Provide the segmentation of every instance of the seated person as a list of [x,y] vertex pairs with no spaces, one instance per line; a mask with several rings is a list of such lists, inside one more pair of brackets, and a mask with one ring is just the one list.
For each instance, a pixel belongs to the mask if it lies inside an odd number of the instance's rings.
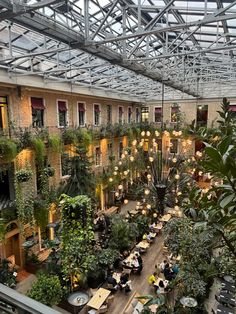
[[179,270],[179,265],[177,263],[173,265],[172,270],[174,274],[178,274]]
[[126,285],[129,280],[129,274],[124,272],[121,273],[120,281],[119,285],[122,290]]
[[148,243],[152,242],[152,239],[150,234],[144,234],[143,236],[143,240],[146,240]]
[[148,281],[149,285],[153,285],[156,281],[157,274],[155,271],[153,274],[148,277]]
[[163,273],[164,271],[164,276],[166,280],[170,281],[174,279],[176,275],[171,269],[169,265],[169,264],[168,262],[165,266],[164,270]]
[[161,294],[165,293],[165,286],[163,280],[160,280],[158,286],[157,287],[157,291],[156,289],[157,294]]
[[138,252],[135,253],[135,257],[136,257],[139,264],[138,271],[140,274],[143,268],[143,262],[142,258]]
[[118,289],[118,285],[116,280],[117,279],[113,278],[112,273],[110,273],[107,278],[106,280],[108,284],[112,285],[114,289],[118,290],[116,289]]
[[164,260],[164,261],[160,263],[159,267],[161,271],[162,272],[163,272],[166,265],[168,263],[167,260]]

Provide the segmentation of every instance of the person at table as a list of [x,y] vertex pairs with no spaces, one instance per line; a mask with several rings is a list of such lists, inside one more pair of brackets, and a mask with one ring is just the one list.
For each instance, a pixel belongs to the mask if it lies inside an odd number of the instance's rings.
[[124,272],[122,272],[120,277],[120,281],[119,285],[121,290],[124,288],[125,288],[126,285],[129,280],[129,274]]
[[114,278],[112,273],[109,273],[106,280],[108,284],[112,285],[115,290],[117,290],[119,286],[115,278]]
[[148,277],[148,281],[149,285],[152,285],[156,282],[157,278],[157,272],[154,272],[153,274]]
[[177,275],[179,271],[179,265],[176,263],[175,263],[172,268],[173,273]]
[[168,262],[165,266],[164,271],[163,271],[165,279],[169,281],[173,280],[176,276],[176,275],[171,269],[169,264]]
[[135,255],[138,261],[139,265],[138,273],[139,272],[140,274],[143,268],[143,261],[141,255],[137,252],[136,251]]
[[160,280],[157,287],[156,293],[159,294],[164,294],[165,292],[165,286],[163,280]]
[[144,234],[143,236],[143,240],[146,240],[148,243],[152,242],[152,239],[150,234]]
[[159,267],[161,272],[163,273],[166,265],[168,263],[167,260],[164,260],[164,261],[160,263]]

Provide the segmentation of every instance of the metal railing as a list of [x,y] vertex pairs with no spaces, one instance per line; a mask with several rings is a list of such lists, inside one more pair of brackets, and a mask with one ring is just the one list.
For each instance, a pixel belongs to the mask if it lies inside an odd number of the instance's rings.
[[19,314],[59,314],[61,313],[45,305],[26,296],[2,284],[0,284],[0,308],[2,312],[0,313]]

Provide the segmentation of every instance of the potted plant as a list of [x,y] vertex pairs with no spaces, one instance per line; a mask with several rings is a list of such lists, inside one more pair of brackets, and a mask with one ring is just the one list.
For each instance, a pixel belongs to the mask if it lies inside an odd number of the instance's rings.
[[23,168],[21,169],[17,171],[16,170],[15,176],[17,181],[20,182],[25,182],[29,181],[32,177],[32,171],[28,169]]
[[9,162],[13,159],[14,159],[17,154],[17,146],[15,142],[9,139],[5,138],[0,138],[0,161],[5,162]]
[[25,268],[27,272],[35,274],[39,269],[40,267],[40,262],[36,254],[32,253],[30,254],[28,249],[26,247],[25,267]]

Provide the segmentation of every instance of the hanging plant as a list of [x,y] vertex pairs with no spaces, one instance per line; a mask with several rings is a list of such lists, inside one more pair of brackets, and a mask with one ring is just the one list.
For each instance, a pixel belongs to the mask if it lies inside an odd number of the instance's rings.
[[13,159],[14,159],[17,154],[17,146],[15,142],[9,139],[5,138],[0,138],[0,162],[9,162]]
[[53,177],[55,173],[55,169],[52,167],[47,167],[46,169],[45,167],[43,171],[44,173],[47,177]]
[[62,143],[61,138],[57,135],[50,135],[49,139],[48,140],[48,145],[52,152],[61,152],[62,147]]
[[36,159],[38,164],[41,165],[42,165],[44,161],[45,151],[45,144],[43,140],[39,138],[34,138],[32,141],[32,146],[35,151]]
[[32,173],[33,174],[31,170],[27,169],[21,169],[17,171],[16,170],[15,176],[17,181],[20,182],[25,182],[29,181],[32,177]]

